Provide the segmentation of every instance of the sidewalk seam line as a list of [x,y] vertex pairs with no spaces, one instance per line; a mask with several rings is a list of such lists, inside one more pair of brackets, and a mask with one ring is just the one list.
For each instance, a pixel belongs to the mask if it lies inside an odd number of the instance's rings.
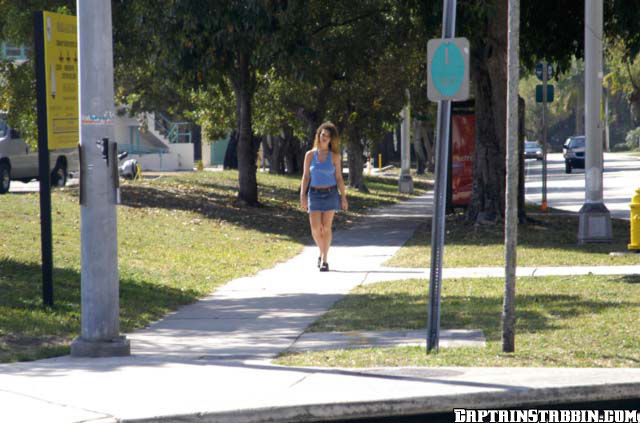
[[[59,407],[67,408],[71,409],[80,410],[91,413],[101,416],[100,419],[108,418],[112,418],[120,421],[116,416],[106,413],[89,409],[68,404],[60,403],[48,400],[38,397],[20,392],[13,391],[0,388],[0,392],[7,393],[26,398],[34,400]],[[82,420],[85,421],[92,421],[90,420]]]

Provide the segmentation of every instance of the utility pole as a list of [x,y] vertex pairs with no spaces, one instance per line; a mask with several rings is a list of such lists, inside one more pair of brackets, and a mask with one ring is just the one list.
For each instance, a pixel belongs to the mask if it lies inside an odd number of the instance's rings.
[[585,156],[585,202],[579,213],[579,221],[578,244],[612,242],[612,226],[610,214],[603,201],[603,172],[602,122],[600,115],[602,91],[603,65],[603,50],[602,46],[603,26],[603,0],[585,0],[585,127],[586,131]]
[[413,182],[410,171],[411,158],[410,151],[410,130],[411,126],[410,107],[410,96],[408,88],[406,91],[406,98],[407,104],[402,111],[401,136],[401,173],[399,179],[399,192],[404,193],[413,193]]
[[[515,295],[517,252],[518,206],[518,179],[519,173],[518,134],[518,96],[519,74],[519,26],[520,0],[509,0],[508,11],[508,49],[506,138],[507,142],[506,159],[506,178],[505,245],[505,291],[502,318],[503,333],[502,338],[502,352],[515,352]],[[546,62],[543,62],[544,81],[543,98],[546,98]]]
[[77,0],[79,56],[80,140],[81,261],[81,334],[72,344],[71,355],[78,357],[124,356],[130,354],[129,340],[119,334],[119,282],[117,256],[117,227],[116,212],[118,171],[117,154],[113,126],[114,108],[111,5],[110,0]]

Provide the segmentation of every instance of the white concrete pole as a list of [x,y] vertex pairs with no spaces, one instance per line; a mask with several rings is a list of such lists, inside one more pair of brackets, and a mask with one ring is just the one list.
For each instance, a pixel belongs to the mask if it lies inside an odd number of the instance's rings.
[[[506,166],[505,237],[505,291],[502,318],[502,352],[515,352],[515,294],[517,253],[518,199],[519,160],[518,147],[518,96],[519,74],[519,34],[520,0],[509,0],[508,11],[508,50],[507,89]],[[543,65],[546,74],[546,61]]]
[[409,193],[413,192],[413,182],[410,171],[411,158],[410,151],[410,130],[411,126],[410,105],[410,97],[408,89],[406,92],[407,104],[402,111],[401,136],[401,172],[399,180],[399,192],[405,193]]
[[117,252],[116,189],[117,167],[117,153],[115,149],[113,124],[114,110],[111,5],[110,0],[77,0],[78,15],[80,124],[81,168],[81,255],[82,259],[81,280],[81,335],[72,343],[71,356],[87,356],[91,357],[128,355],[130,351],[129,341],[119,335],[119,284]]
[[602,42],[603,24],[602,20],[603,6],[602,0],[586,0],[585,9],[586,16],[585,25],[585,118],[586,140],[585,167],[586,190],[585,201],[591,203],[602,203],[603,199],[602,178],[602,123],[600,119],[600,112],[603,74],[602,65]]
[[610,214],[603,201],[603,180],[602,173],[603,169],[602,122],[600,118],[600,112],[602,93],[603,67],[603,49],[602,45],[603,29],[603,0],[585,0],[585,133],[586,137],[585,154],[585,202],[580,212],[580,220],[578,238],[578,243],[611,242],[612,234]]

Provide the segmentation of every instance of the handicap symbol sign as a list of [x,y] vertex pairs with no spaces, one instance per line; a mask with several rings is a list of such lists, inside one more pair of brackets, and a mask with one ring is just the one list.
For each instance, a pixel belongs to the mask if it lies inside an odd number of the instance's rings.
[[469,46],[468,41],[464,38],[458,38],[454,39],[440,39],[430,40],[428,46],[428,96],[431,101],[450,100],[467,100],[469,92]]

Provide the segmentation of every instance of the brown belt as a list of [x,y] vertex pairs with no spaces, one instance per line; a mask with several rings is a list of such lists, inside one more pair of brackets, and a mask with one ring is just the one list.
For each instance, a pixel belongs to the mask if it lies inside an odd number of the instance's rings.
[[329,192],[334,190],[337,189],[337,186],[333,186],[329,187],[310,187],[310,191],[317,192]]

